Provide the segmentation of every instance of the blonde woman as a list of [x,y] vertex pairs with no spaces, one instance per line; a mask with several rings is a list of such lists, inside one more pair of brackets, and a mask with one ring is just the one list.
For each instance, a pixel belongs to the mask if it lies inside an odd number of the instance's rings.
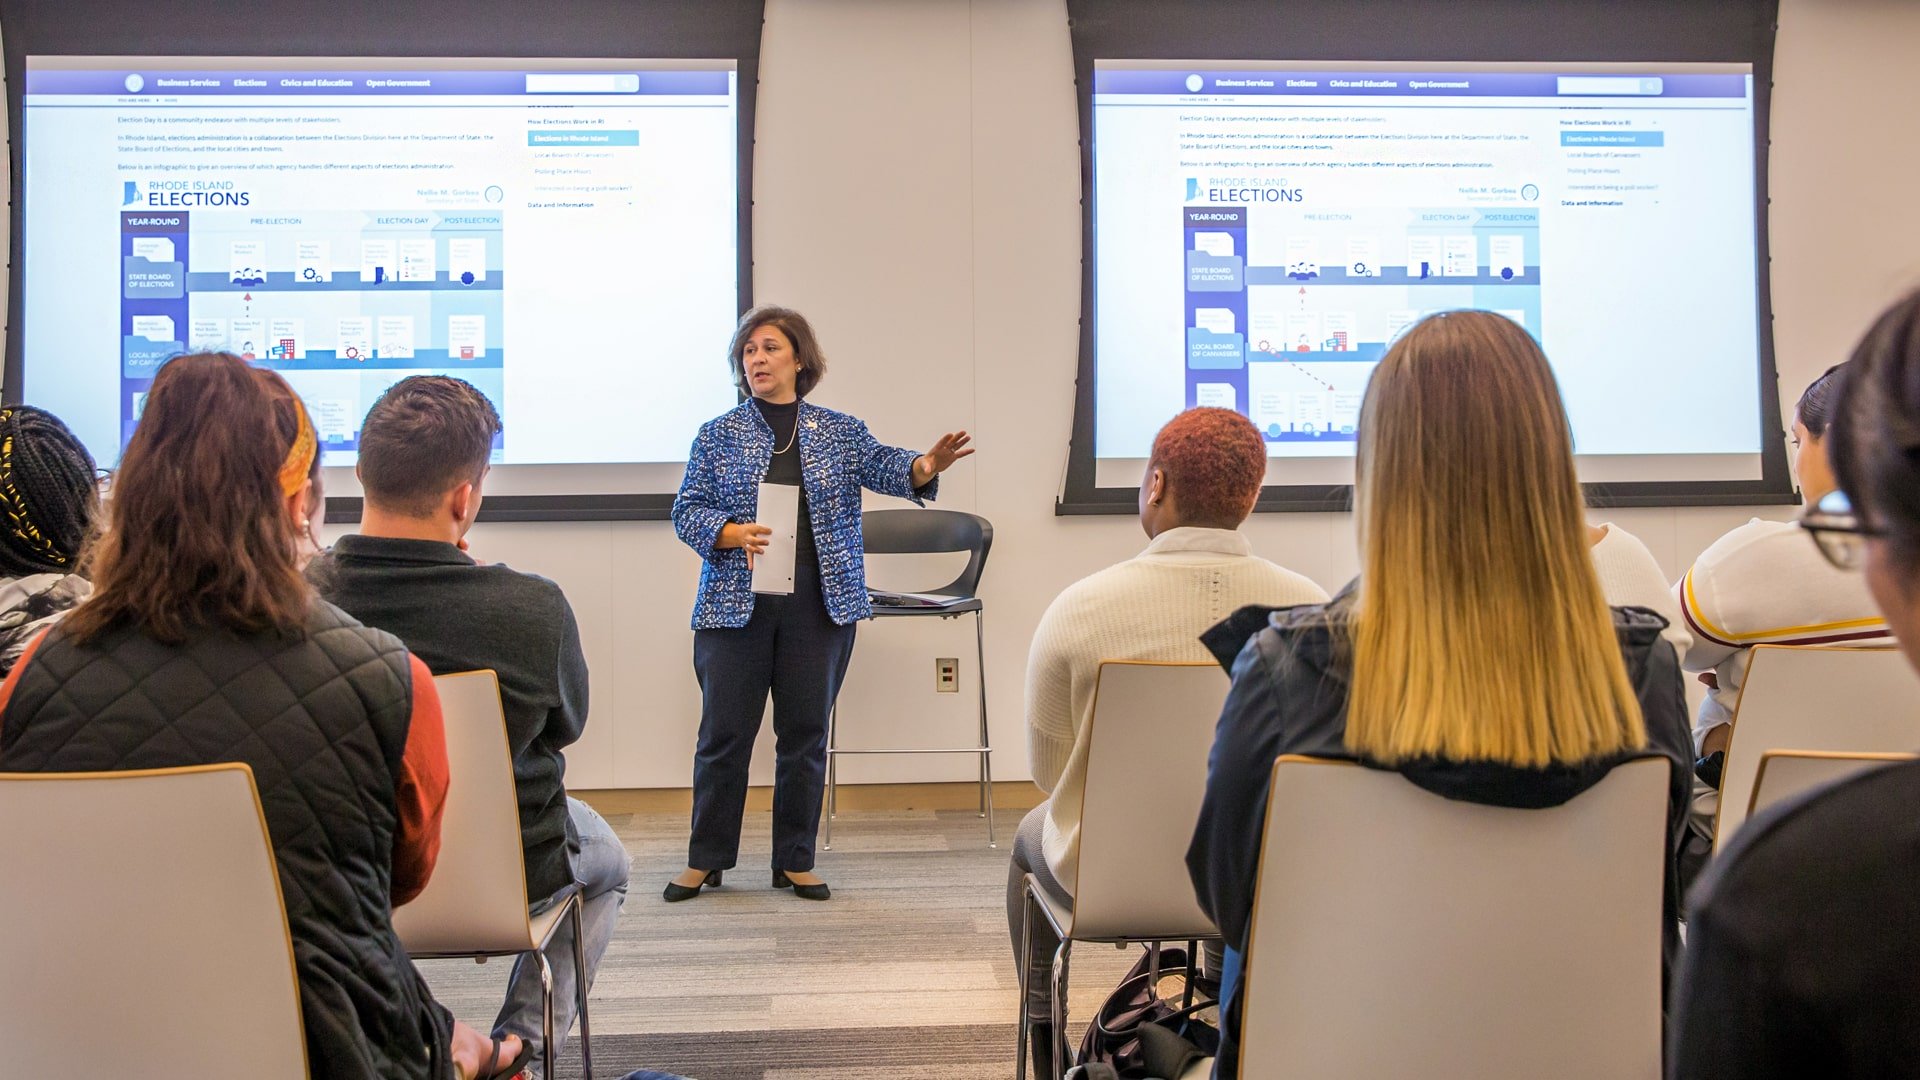
[[[1209,781],[1188,863],[1198,898],[1236,952],[1245,954],[1272,761],[1288,752],[1351,759],[1398,771],[1426,790],[1464,801],[1519,808],[1559,806],[1594,785],[1614,764],[1652,751],[1671,759],[1670,846],[1683,824],[1689,791],[1690,742],[1680,671],[1661,617],[1643,608],[1608,608],[1590,556],[1567,419],[1546,358],[1523,328],[1490,312],[1460,311],[1431,316],[1410,330],[1381,360],[1363,402],[1356,465],[1362,575],[1329,603],[1276,611],[1250,640],[1222,625],[1208,641],[1234,675],[1211,755]],[[1238,995],[1225,1014],[1219,1076],[1237,1075]],[[1668,928],[1675,900],[1669,872]]]

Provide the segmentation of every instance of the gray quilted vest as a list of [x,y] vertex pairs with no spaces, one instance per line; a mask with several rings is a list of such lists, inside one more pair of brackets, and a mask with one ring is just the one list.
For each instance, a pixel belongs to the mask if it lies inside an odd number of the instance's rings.
[[[81,647],[54,628],[35,653],[0,719],[0,771],[47,772],[130,770],[242,760],[253,770],[273,844],[293,942],[312,1077],[319,1078],[427,1078],[451,1074],[444,1054],[451,1019],[432,999],[396,937],[390,918],[391,860],[397,820],[396,789],[413,706],[408,656],[398,638],[362,626],[329,604],[318,601],[302,638],[204,631],[179,646],[164,645],[132,629],[116,629]],[[139,910],[138,882],[130,882],[129,911]]]

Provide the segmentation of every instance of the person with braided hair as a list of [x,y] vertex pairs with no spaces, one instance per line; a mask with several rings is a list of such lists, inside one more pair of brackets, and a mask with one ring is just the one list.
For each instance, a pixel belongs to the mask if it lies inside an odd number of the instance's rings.
[[89,581],[79,573],[81,558],[94,529],[99,504],[95,463],[85,447],[60,419],[41,409],[25,405],[0,408],[0,678],[9,673],[32,639],[92,593]]

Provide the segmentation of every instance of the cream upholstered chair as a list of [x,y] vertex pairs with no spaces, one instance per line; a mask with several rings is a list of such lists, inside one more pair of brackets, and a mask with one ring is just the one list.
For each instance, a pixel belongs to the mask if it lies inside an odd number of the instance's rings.
[[1882,765],[1916,760],[1915,753],[1848,753],[1827,751],[1769,750],[1762,754],[1755,777],[1747,815],[1751,818],[1770,805]]
[[1769,646],[1754,646],[1736,710],[1723,770],[1714,848],[1722,851],[1748,817],[1761,758],[1768,751],[1906,752],[1920,748],[1920,679],[1897,650]]
[[305,1078],[308,1067],[295,966],[277,868],[250,768],[236,763],[161,770],[0,776],[0,951],[11,991],[0,1013],[0,1074],[24,1077],[194,1077]]
[[544,994],[543,1029],[544,1076],[554,1076],[553,978],[543,951],[565,918],[572,919],[583,1075],[592,1078],[585,960],[578,887],[573,885],[541,915],[529,916],[517,794],[497,677],[491,669],[436,677],[444,719],[450,782],[442,821],[440,854],[428,885],[414,900],[394,911],[393,922],[404,946],[415,959],[470,958],[533,954],[539,967]]
[[[1080,842],[1074,898],[1065,906],[1038,888],[1031,874],[1027,879],[1021,954],[1025,957],[1034,917],[1045,918],[1062,940],[1054,960],[1050,985],[1054,1036],[1060,1042],[1053,1059],[1063,1067],[1070,1061],[1066,1046],[1066,981],[1073,942],[1129,943],[1213,939],[1220,933],[1196,903],[1185,861],[1205,789],[1208,755],[1230,681],[1217,663],[1104,662],[1100,668],[1087,736],[1089,747],[1080,818]],[[1024,1079],[1028,1065],[1027,966],[1022,962],[1017,1074]]]
[[1274,769],[1242,994],[1241,1080],[1409,1077],[1438,1080],[1552,1076],[1559,1080],[1656,1080],[1661,1074],[1662,920],[1670,762],[1656,756],[1622,763],[1585,793],[1557,808],[1518,810],[1460,802],[1426,792],[1394,772],[1320,759],[1282,756]]

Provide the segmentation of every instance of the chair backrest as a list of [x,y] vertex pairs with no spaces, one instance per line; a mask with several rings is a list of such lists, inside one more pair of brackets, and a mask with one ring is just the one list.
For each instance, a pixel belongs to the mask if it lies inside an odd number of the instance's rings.
[[428,885],[418,897],[393,912],[394,925],[408,951],[416,954],[512,952],[531,948],[517,794],[497,677],[492,670],[484,670],[436,677],[444,720],[450,781],[442,822],[440,854]]
[[863,543],[867,554],[930,554],[950,552],[969,552],[968,562],[956,579],[937,588],[913,590],[932,594],[970,598],[976,596],[993,537],[993,528],[986,519],[966,512],[929,509],[883,509],[864,512],[862,516]]
[[1754,646],[1736,711],[1724,765],[1714,848],[1723,849],[1747,818],[1761,758],[1769,750],[1784,749],[1853,752],[1904,752],[1920,748],[1920,680],[1898,650],[1768,646]]
[[1878,766],[1915,760],[1915,753],[1846,753],[1825,751],[1769,750],[1762,755],[1756,775],[1747,815],[1751,818],[1770,805]]
[[1656,1080],[1661,1074],[1662,930],[1670,763],[1656,757],[1623,762],[1589,790],[1560,807],[1521,810],[1454,801],[1423,791],[1397,773],[1318,759],[1283,756],[1275,764],[1249,943],[1241,1027],[1242,1079],[1412,1077],[1435,1080],[1552,1076],[1560,1080]]
[[303,1078],[309,1075],[293,950],[269,835],[249,767],[233,763],[173,769],[108,773],[0,775],[0,945],[10,992],[0,1013],[0,1075],[77,1077],[189,1075]]
[[1185,861],[1206,785],[1208,756],[1230,681],[1217,663],[1104,662],[1100,667],[1093,706],[1080,823],[1080,843],[1070,935],[1081,940],[1121,937],[1176,939],[1212,936],[1218,933],[1195,900]]

